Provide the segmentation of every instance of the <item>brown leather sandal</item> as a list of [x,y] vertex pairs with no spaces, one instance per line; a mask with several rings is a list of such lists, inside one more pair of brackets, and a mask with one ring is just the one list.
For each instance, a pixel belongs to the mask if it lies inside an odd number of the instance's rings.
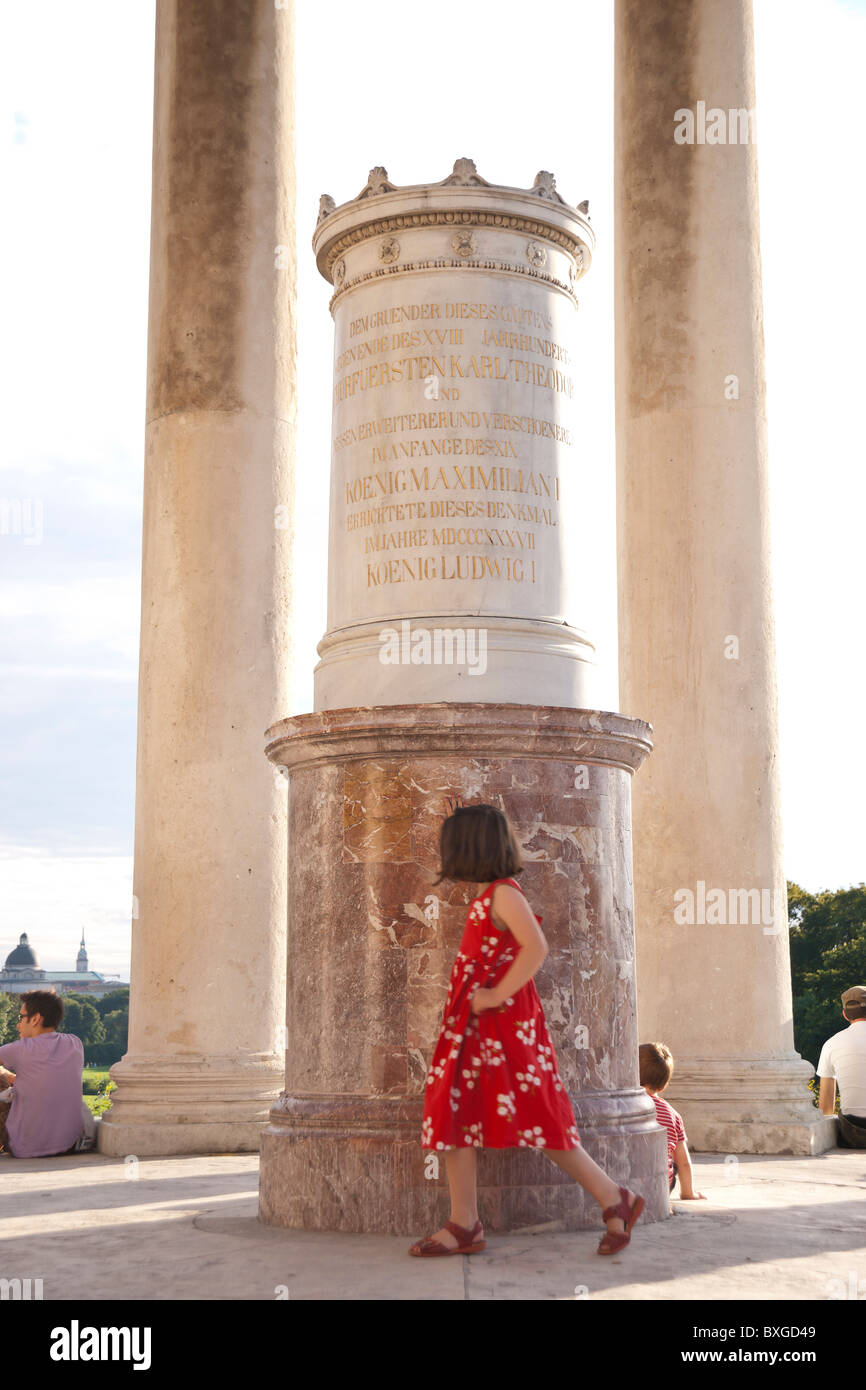
[[451,1249],[431,1237],[426,1238],[410,1247],[409,1251],[411,1255],[422,1257],[434,1257],[459,1254],[466,1255],[486,1249],[487,1241],[476,1238],[483,1228],[480,1220],[476,1222],[471,1232],[449,1219],[443,1227],[456,1237],[459,1243],[457,1247]]
[[[597,1253],[604,1255],[616,1253],[627,1246],[630,1240],[630,1232],[645,1207],[645,1201],[643,1197],[630,1192],[628,1188],[618,1187],[621,1199],[618,1205],[609,1207],[603,1210],[602,1219],[606,1221],[620,1217],[626,1226],[623,1232],[606,1232],[597,1249]],[[633,1202],[628,1202],[631,1197],[635,1198]]]

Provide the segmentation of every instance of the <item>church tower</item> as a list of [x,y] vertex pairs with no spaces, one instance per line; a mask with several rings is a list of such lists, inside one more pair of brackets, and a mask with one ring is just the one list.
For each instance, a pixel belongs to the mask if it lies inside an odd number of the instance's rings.
[[89,969],[83,930],[82,931],[82,936],[76,963],[76,972],[88,972]]

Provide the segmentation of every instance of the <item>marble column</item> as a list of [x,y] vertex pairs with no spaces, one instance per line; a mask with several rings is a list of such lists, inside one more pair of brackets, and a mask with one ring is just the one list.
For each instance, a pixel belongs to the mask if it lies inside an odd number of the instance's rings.
[[[568,206],[545,170],[528,190],[489,184],[466,158],[440,183],[397,188],[376,168],[358,197],[339,207],[323,196],[314,242],[319,269],[334,286],[335,353],[328,624],[315,674],[315,711],[280,721],[268,731],[267,756],[290,774],[287,1083],[261,1139],[260,1217],[272,1225],[418,1235],[446,1216],[447,1188],[443,1156],[420,1148],[426,1074],[474,886],[446,881],[436,887],[439,830],[448,795],[498,805],[512,818],[528,868],[521,880],[552,948],[536,979],[583,1143],[617,1180],[646,1195],[649,1220],[668,1215],[664,1134],[638,1081],[632,909],[630,779],[651,748],[648,724],[592,708],[593,644],[580,620],[583,590],[571,591],[567,490],[578,509],[584,464],[578,445],[580,378],[575,363],[576,285],[589,266],[593,239],[586,205]],[[500,1232],[554,1220],[570,1228],[600,1225],[598,1205],[540,1154],[518,1148],[479,1154],[479,1198],[486,1227]]]
[[806,1084],[812,1068],[794,1052],[778,765],[778,727],[771,573],[752,25],[750,0],[618,0],[616,11],[616,307],[620,704],[652,721],[655,750],[634,795],[635,881],[640,1038],[668,1043],[677,1067],[668,1095],[682,1111],[693,1147],[724,1152],[819,1152],[831,1142],[830,1125],[813,1109]]
[[100,1127],[102,1152],[141,1155],[256,1149],[271,1102],[279,1094],[284,1063],[286,790],[283,778],[261,758],[261,732],[286,708],[289,652],[291,477],[295,430],[293,13],[253,0],[159,0],[157,11],[151,256],[130,1036],[128,1054],[110,1071],[118,1089]]

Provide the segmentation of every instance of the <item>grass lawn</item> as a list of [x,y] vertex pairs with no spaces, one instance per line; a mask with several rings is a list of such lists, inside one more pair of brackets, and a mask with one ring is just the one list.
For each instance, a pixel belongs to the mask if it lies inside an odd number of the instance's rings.
[[[106,1095],[103,1088],[103,1094],[84,1094],[83,1098],[91,1111],[95,1115],[100,1115],[111,1106],[110,1094]],[[108,1068],[103,1069],[97,1068],[83,1068],[82,1081],[94,1083],[102,1082],[114,1088],[114,1083],[110,1082]]]

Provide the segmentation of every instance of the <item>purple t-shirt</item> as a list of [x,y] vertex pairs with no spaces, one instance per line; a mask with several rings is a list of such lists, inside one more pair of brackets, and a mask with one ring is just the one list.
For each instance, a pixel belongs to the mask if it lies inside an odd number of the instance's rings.
[[11,1155],[15,1157],[34,1157],[58,1154],[70,1149],[83,1133],[82,1094],[83,1044],[74,1034],[48,1032],[0,1046],[0,1063],[16,1076],[6,1127]]

